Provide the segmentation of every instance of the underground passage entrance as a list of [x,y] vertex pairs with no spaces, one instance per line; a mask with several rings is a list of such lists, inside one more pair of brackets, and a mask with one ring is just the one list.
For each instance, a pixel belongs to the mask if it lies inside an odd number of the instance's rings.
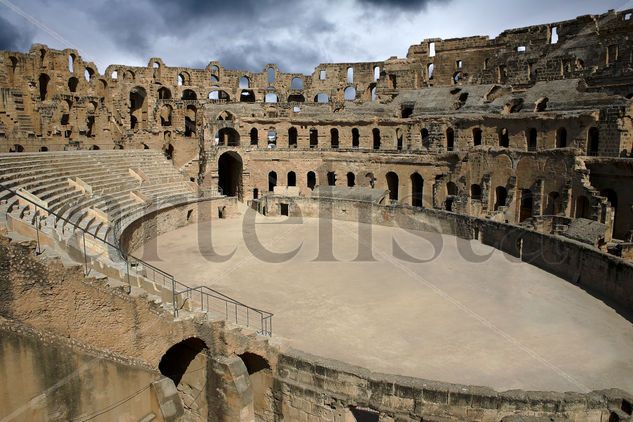
[[242,197],[242,178],[243,164],[240,155],[233,151],[229,151],[221,155],[218,162],[218,170],[219,178],[218,185],[222,193],[227,196],[232,197],[237,196],[240,200]]

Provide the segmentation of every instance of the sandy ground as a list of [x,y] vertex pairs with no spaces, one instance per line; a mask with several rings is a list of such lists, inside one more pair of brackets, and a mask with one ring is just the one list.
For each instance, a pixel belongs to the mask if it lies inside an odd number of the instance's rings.
[[[576,391],[616,387],[633,392],[633,324],[603,303],[572,284],[475,241],[469,242],[450,236],[429,236],[396,228],[360,225],[356,223],[310,219],[269,218],[258,216],[255,224],[244,228],[243,217],[184,227],[161,236],[135,253],[169,272],[188,285],[207,285],[249,305],[274,313],[274,336],[285,338],[292,347],[377,371],[458,383],[489,386],[499,390],[516,389]],[[394,255],[394,240],[404,252],[424,262],[413,262]],[[273,258],[272,253],[288,252],[298,248],[298,253],[292,258]],[[359,243],[363,249],[372,251],[373,261],[358,257]],[[217,262],[217,257],[234,251],[234,256],[223,262]],[[474,263],[470,255],[488,256]]]

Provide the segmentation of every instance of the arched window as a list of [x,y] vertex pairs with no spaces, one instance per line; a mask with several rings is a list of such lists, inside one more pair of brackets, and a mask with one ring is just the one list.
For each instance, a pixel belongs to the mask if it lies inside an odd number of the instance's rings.
[[376,128],[375,127],[372,131],[373,139],[373,149],[375,150],[379,150],[381,145],[381,138],[380,129]]
[[304,89],[304,84],[303,79],[302,79],[298,77],[294,77],[291,81],[290,88],[292,90],[300,90]]
[[430,134],[428,129],[426,128],[422,128],[421,131],[421,136],[422,146],[427,149],[431,148],[430,147]]
[[159,364],[159,369],[161,374],[171,379],[177,387],[187,370],[190,364],[195,358],[200,353],[207,348],[206,344],[200,339],[192,337],[185,340],[171,347],[162,357]]
[[68,85],[69,91],[73,93],[76,92],[79,80],[75,77],[71,77],[68,81]]
[[172,108],[171,106],[167,104],[163,104],[160,109],[160,116],[161,126],[171,126],[172,124]]
[[187,89],[185,91],[184,89],[182,96],[182,100],[197,100],[197,95],[193,90]]
[[480,185],[476,184],[472,184],[471,187],[471,199],[476,201],[480,201],[482,198],[482,191]]
[[533,215],[533,206],[534,204],[532,192],[530,189],[523,189],[519,192],[521,192],[521,196],[519,222],[522,222],[532,217]]
[[373,70],[374,76],[374,81],[378,81],[380,77],[380,68],[379,66],[375,66]]
[[294,171],[290,171],[287,175],[287,186],[292,186],[292,187],[296,186],[296,175]]
[[258,132],[257,128],[252,128],[250,132],[250,144],[253,146],[257,146],[258,144]]
[[316,174],[312,171],[311,171],[307,173],[307,187],[312,190],[316,187]]
[[240,102],[251,103],[255,102],[255,95],[252,90],[249,90],[245,89],[241,91],[240,96]]
[[[186,109],[185,114],[185,137],[192,137],[196,134],[197,126],[197,121],[196,117],[197,111],[196,107],[192,105],[188,105]],[[219,131],[222,135],[224,129]]]
[[508,130],[506,128],[502,128],[499,132],[499,146],[501,147],[508,148],[510,143]]
[[24,148],[22,145],[18,144],[14,144],[9,150],[10,153],[20,153],[24,152]]
[[389,199],[394,201],[398,201],[399,187],[399,179],[398,175],[394,172],[388,172],[386,175],[386,180],[389,191]]
[[347,83],[353,83],[354,81],[354,71],[353,67],[348,67],[347,72]]
[[317,103],[328,103],[329,101],[329,97],[327,94],[323,93],[318,93],[315,97],[314,102]]
[[331,148],[335,149],[339,148],[339,133],[337,129],[336,128],[332,128],[330,131],[331,139]]
[[356,90],[355,88],[350,86],[351,87],[347,87],[344,91],[344,99],[347,101],[354,101],[356,98]]
[[172,98],[171,96],[171,92],[168,88],[164,87],[162,87],[158,89],[158,98],[161,100],[167,100]]
[[276,93],[272,92],[270,92],[265,95],[265,102],[268,103],[276,103],[278,102],[278,98]]
[[559,128],[556,133],[556,148],[566,148],[567,146],[567,132],[565,128]]
[[354,187],[355,185],[355,177],[354,173],[350,172],[348,172],[347,175],[347,186],[350,187]]
[[268,175],[268,190],[269,192],[273,192],[275,187],[277,186],[277,174],[275,171],[271,171]]
[[360,136],[359,131],[357,128],[353,128],[352,131],[352,148],[358,148],[360,145]]
[[288,139],[289,147],[294,148],[296,148],[298,143],[298,136],[297,129],[294,127],[290,127],[288,130]]
[[587,154],[591,156],[597,156],[599,153],[599,130],[595,127],[591,127],[588,132],[588,137]]
[[274,83],[276,79],[276,75],[275,70],[273,67],[269,67],[267,70],[267,80],[269,84],[270,84]]
[[434,64],[432,63],[430,64],[428,64],[427,69],[428,79],[431,80],[434,78]]
[[248,77],[246,76],[242,76],[239,80],[239,88],[246,89],[250,88],[250,81]]
[[448,128],[446,131],[446,147],[447,151],[453,151],[454,149],[454,141],[455,137],[453,128]]

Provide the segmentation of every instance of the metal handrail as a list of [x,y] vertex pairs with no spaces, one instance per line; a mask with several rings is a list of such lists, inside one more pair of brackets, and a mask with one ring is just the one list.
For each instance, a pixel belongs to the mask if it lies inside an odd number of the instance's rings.
[[[142,264],[143,277],[148,278],[148,270],[152,272],[152,278],[155,283],[157,275],[162,279],[162,287],[172,287],[172,302],[174,318],[178,316],[179,309],[177,302],[178,297],[194,300],[193,293],[196,292],[200,293],[200,305],[203,312],[212,313],[209,302],[213,303],[214,300],[223,302],[225,312],[221,312],[215,308],[214,313],[218,315],[225,314],[225,320],[234,319],[236,324],[245,321],[247,327],[259,325],[258,333],[267,336],[272,336],[272,313],[248,306],[217,291],[206,286],[191,287],[181,282],[177,281],[173,275],[143,260],[123,251],[120,246],[109,242],[108,240],[90,232],[77,224],[47,208],[40,205],[0,182],[0,191],[5,191],[27,202],[35,207],[35,221],[37,249],[36,253],[41,254],[40,232],[41,228],[40,221],[40,210],[57,218],[56,225],[60,220],[82,233],[83,243],[84,273],[87,277],[90,273],[85,238],[86,234],[108,247],[113,249],[122,257],[126,264],[126,272],[128,283],[131,289],[130,274],[132,268],[139,273],[138,268]],[[239,310],[241,310],[246,313],[240,318]],[[252,312],[257,316],[254,320],[250,317]],[[229,304],[233,309],[232,313],[229,312]],[[183,290],[176,290],[177,285]]]

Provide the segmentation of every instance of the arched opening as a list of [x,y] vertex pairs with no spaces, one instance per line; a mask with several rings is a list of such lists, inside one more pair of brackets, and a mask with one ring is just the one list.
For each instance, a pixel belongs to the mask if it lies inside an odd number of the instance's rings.
[[374,66],[373,73],[374,81],[378,81],[380,77],[380,67],[378,66]]
[[218,183],[219,189],[221,193],[227,196],[232,197],[237,196],[240,200],[242,196],[242,181],[243,163],[240,155],[233,151],[228,151],[220,156],[218,162],[218,174],[219,178]]
[[246,76],[241,76],[239,80],[239,88],[243,89],[247,89],[250,88],[250,79]]
[[360,134],[358,129],[357,128],[353,128],[352,131],[352,148],[359,148],[360,144]]
[[411,205],[415,207],[423,207],[423,187],[424,181],[421,175],[416,172],[411,175],[411,184],[412,190]]
[[292,186],[292,187],[296,186],[296,174],[294,171],[290,171],[287,175],[287,186]]
[[89,148],[89,150],[100,150],[100,147],[97,145],[91,145]]
[[576,198],[575,209],[575,218],[580,218],[591,219],[591,214],[592,214],[591,210],[590,203],[587,197],[583,195],[581,195]]
[[351,172],[348,172],[346,176],[347,178],[347,186],[350,187],[354,187],[355,185],[355,174]]
[[166,159],[170,161],[173,160],[174,154],[174,148],[172,144],[170,143],[163,147],[163,153]]
[[500,209],[501,207],[505,207],[506,205],[508,194],[507,189],[503,186],[498,186],[495,190],[495,199],[494,210],[496,211]]
[[172,108],[171,106],[167,104],[163,104],[160,109],[160,116],[161,126],[171,126],[172,124]]
[[397,201],[399,196],[399,179],[398,175],[394,172],[388,172],[386,175],[386,180],[389,192],[389,199],[393,201]]
[[45,146],[43,146],[39,148],[39,151],[42,152],[48,152],[49,150],[49,148]]
[[240,145],[240,138],[239,134],[235,129],[231,128],[223,128],[219,130],[220,145],[232,146],[235,147]]
[[347,82],[349,83],[353,83],[354,81],[354,70],[351,66],[347,68]]
[[446,130],[446,147],[447,151],[453,151],[454,149],[454,137],[455,139],[454,131],[451,127]]
[[270,192],[274,192],[274,189],[277,185],[277,173],[274,171],[272,171],[268,173],[268,191]]
[[257,128],[252,128],[250,132],[250,145],[253,146],[257,146],[258,144],[258,132]]
[[291,81],[290,88],[292,90],[300,90],[304,89],[304,86],[303,79],[302,79],[298,77],[294,77]]
[[522,222],[532,217],[533,215],[533,197],[531,189],[523,189],[519,192],[521,192],[520,208],[519,218],[519,222]]
[[130,102],[130,117],[131,121],[130,126],[131,129],[143,128],[146,120],[146,112],[145,107],[146,92],[144,88],[140,87],[134,87],[130,92],[129,98]]
[[336,173],[332,171],[328,172],[327,173],[327,180],[328,186],[336,186]]
[[254,103],[255,101],[255,95],[252,90],[246,90],[246,89],[241,91],[240,96],[240,102],[249,103]]
[[185,116],[185,137],[192,137],[196,134],[197,126],[197,122],[196,117],[197,111],[196,107],[192,105],[188,105],[186,109]]
[[376,178],[375,178],[373,173],[371,172],[370,172],[365,175],[365,178],[369,187],[373,188],[371,189],[375,188],[375,184]]
[[370,93],[371,101],[373,102],[377,101],[377,88],[375,84],[370,84],[369,89],[370,89]]
[[332,128],[330,131],[331,143],[331,148],[335,149],[339,148],[339,133],[337,129],[336,128]]
[[344,97],[345,101],[354,101],[356,98],[356,89],[353,87],[347,87],[344,91]]
[[567,132],[565,128],[559,128],[556,133],[556,148],[563,148],[567,147]]
[[378,411],[368,408],[354,407],[350,407],[349,410],[353,419],[346,418],[345,420],[348,421],[348,420],[358,422],[379,422],[380,418],[380,414]]
[[265,95],[265,103],[276,103],[278,102],[278,98],[276,93],[272,92],[270,92]]
[[225,91],[217,89],[213,89],[208,95],[208,99],[210,100],[219,101],[225,102],[230,100],[230,97]]
[[74,73],[75,56],[74,54],[70,54],[68,57],[68,69],[70,73]]
[[187,89],[183,91],[182,96],[182,100],[197,100],[197,95],[194,91],[190,89]]
[[562,200],[561,195],[557,192],[550,192],[548,195],[546,208],[545,215],[557,215],[561,213],[562,207]]
[[300,94],[290,94],[287,101],[291,103],[294,102],[302,103],[305,102],[305,98],[304,95]]
[[86,67],[84,73],[84,79],[88,82],[90,82],[92,79],[95,73],[96,72],[92,69],[88,67]]
[[24,148],[22,145],[18,144],[14,144],[9,150],[10,153],[20,153],[24,152]]
[[531,128],[528,132],[527,141],[527,150],[533,152],[537,151],[537,131],[535,128]]
[[289,147],[294,148],[296,148],[298,143],[298,136],[297,129],[294,127],[290,127],[288,130],[288,141]]
[[478,146],[482,144],[482,130],[479,128],[474,128],[472,131],[473,140],[473,144],[474,146]]
[[191,363],[203,350],[208,349],[204,341],[198,338],[193,337],[182,341],[173,346],[163,355],[159,364],[159,369],[161,374],[171,379],[177,387],[179,385],[188,368]]
[[421,136],[422,146],[427,149],[431,148],[430,147],[430,134],[428,129],[426,128],[422,128],[421,131]]
[[309,134],[309,144],[310,148],[317,148],[318,146],[318,130],[313,128],[314,129],[310,129]]
[[588,132],[588,140],[587,151],[588,155],[593,156],[597,156],[599,152],[599,130],[595,127],[591,127]]
[[315,172],[311,171],[307,173],[307,187],[311,190],[313,190],[316,186],[316,176]]
[[271,411],[269,402],[268,394],[273,388],[273,377],[271,368],[267,360],[261,356],[249,352],[239,355],[242,360],[248,372],[253,395],[253,409],[258,421]]
[[50,77],[46,74],[41,74],[39,77],[39,86],[40,100],[44,102],[47,98],[48,88],[48,84],[50,81]]
[[272,67],[268,67],[267,70],[267,80],[269,84],[271,84],[275,82],[276,78],[275,69]]
[[69,90],[71,93],[75,93],[76,92],[79,81],[78,78],[74,77],[71,77],[68,81],[68,86]]
[[472,184],[470,190],[471,196],[471,200],[477,201],[481,201],[482,197],[482,190],[480,185],[478,184]]
[[158,98],[161,100],[168,100],[172,98],[172,96],[171,92],[168,88],[164,87],[162,87],[158,89]]
[[502,128],[499,132],[499,146],[504,148],[508,148],[510,144],[509,133],[507,128]]
[[376,128],[375,127],[372,131],[373,139],[373,149],[376,150],[380,149],[381,143],[381,138],[380,129]]
[[316,103],[328,103],[329,101],[329,97],[327,94],[323,93],[319,93],[315,96],[314,101]]
[[273,128],[269,129],[267,133],[267,137],[268,147],[271,148],[276,147],[277,138],[277,134],[276,129]]

